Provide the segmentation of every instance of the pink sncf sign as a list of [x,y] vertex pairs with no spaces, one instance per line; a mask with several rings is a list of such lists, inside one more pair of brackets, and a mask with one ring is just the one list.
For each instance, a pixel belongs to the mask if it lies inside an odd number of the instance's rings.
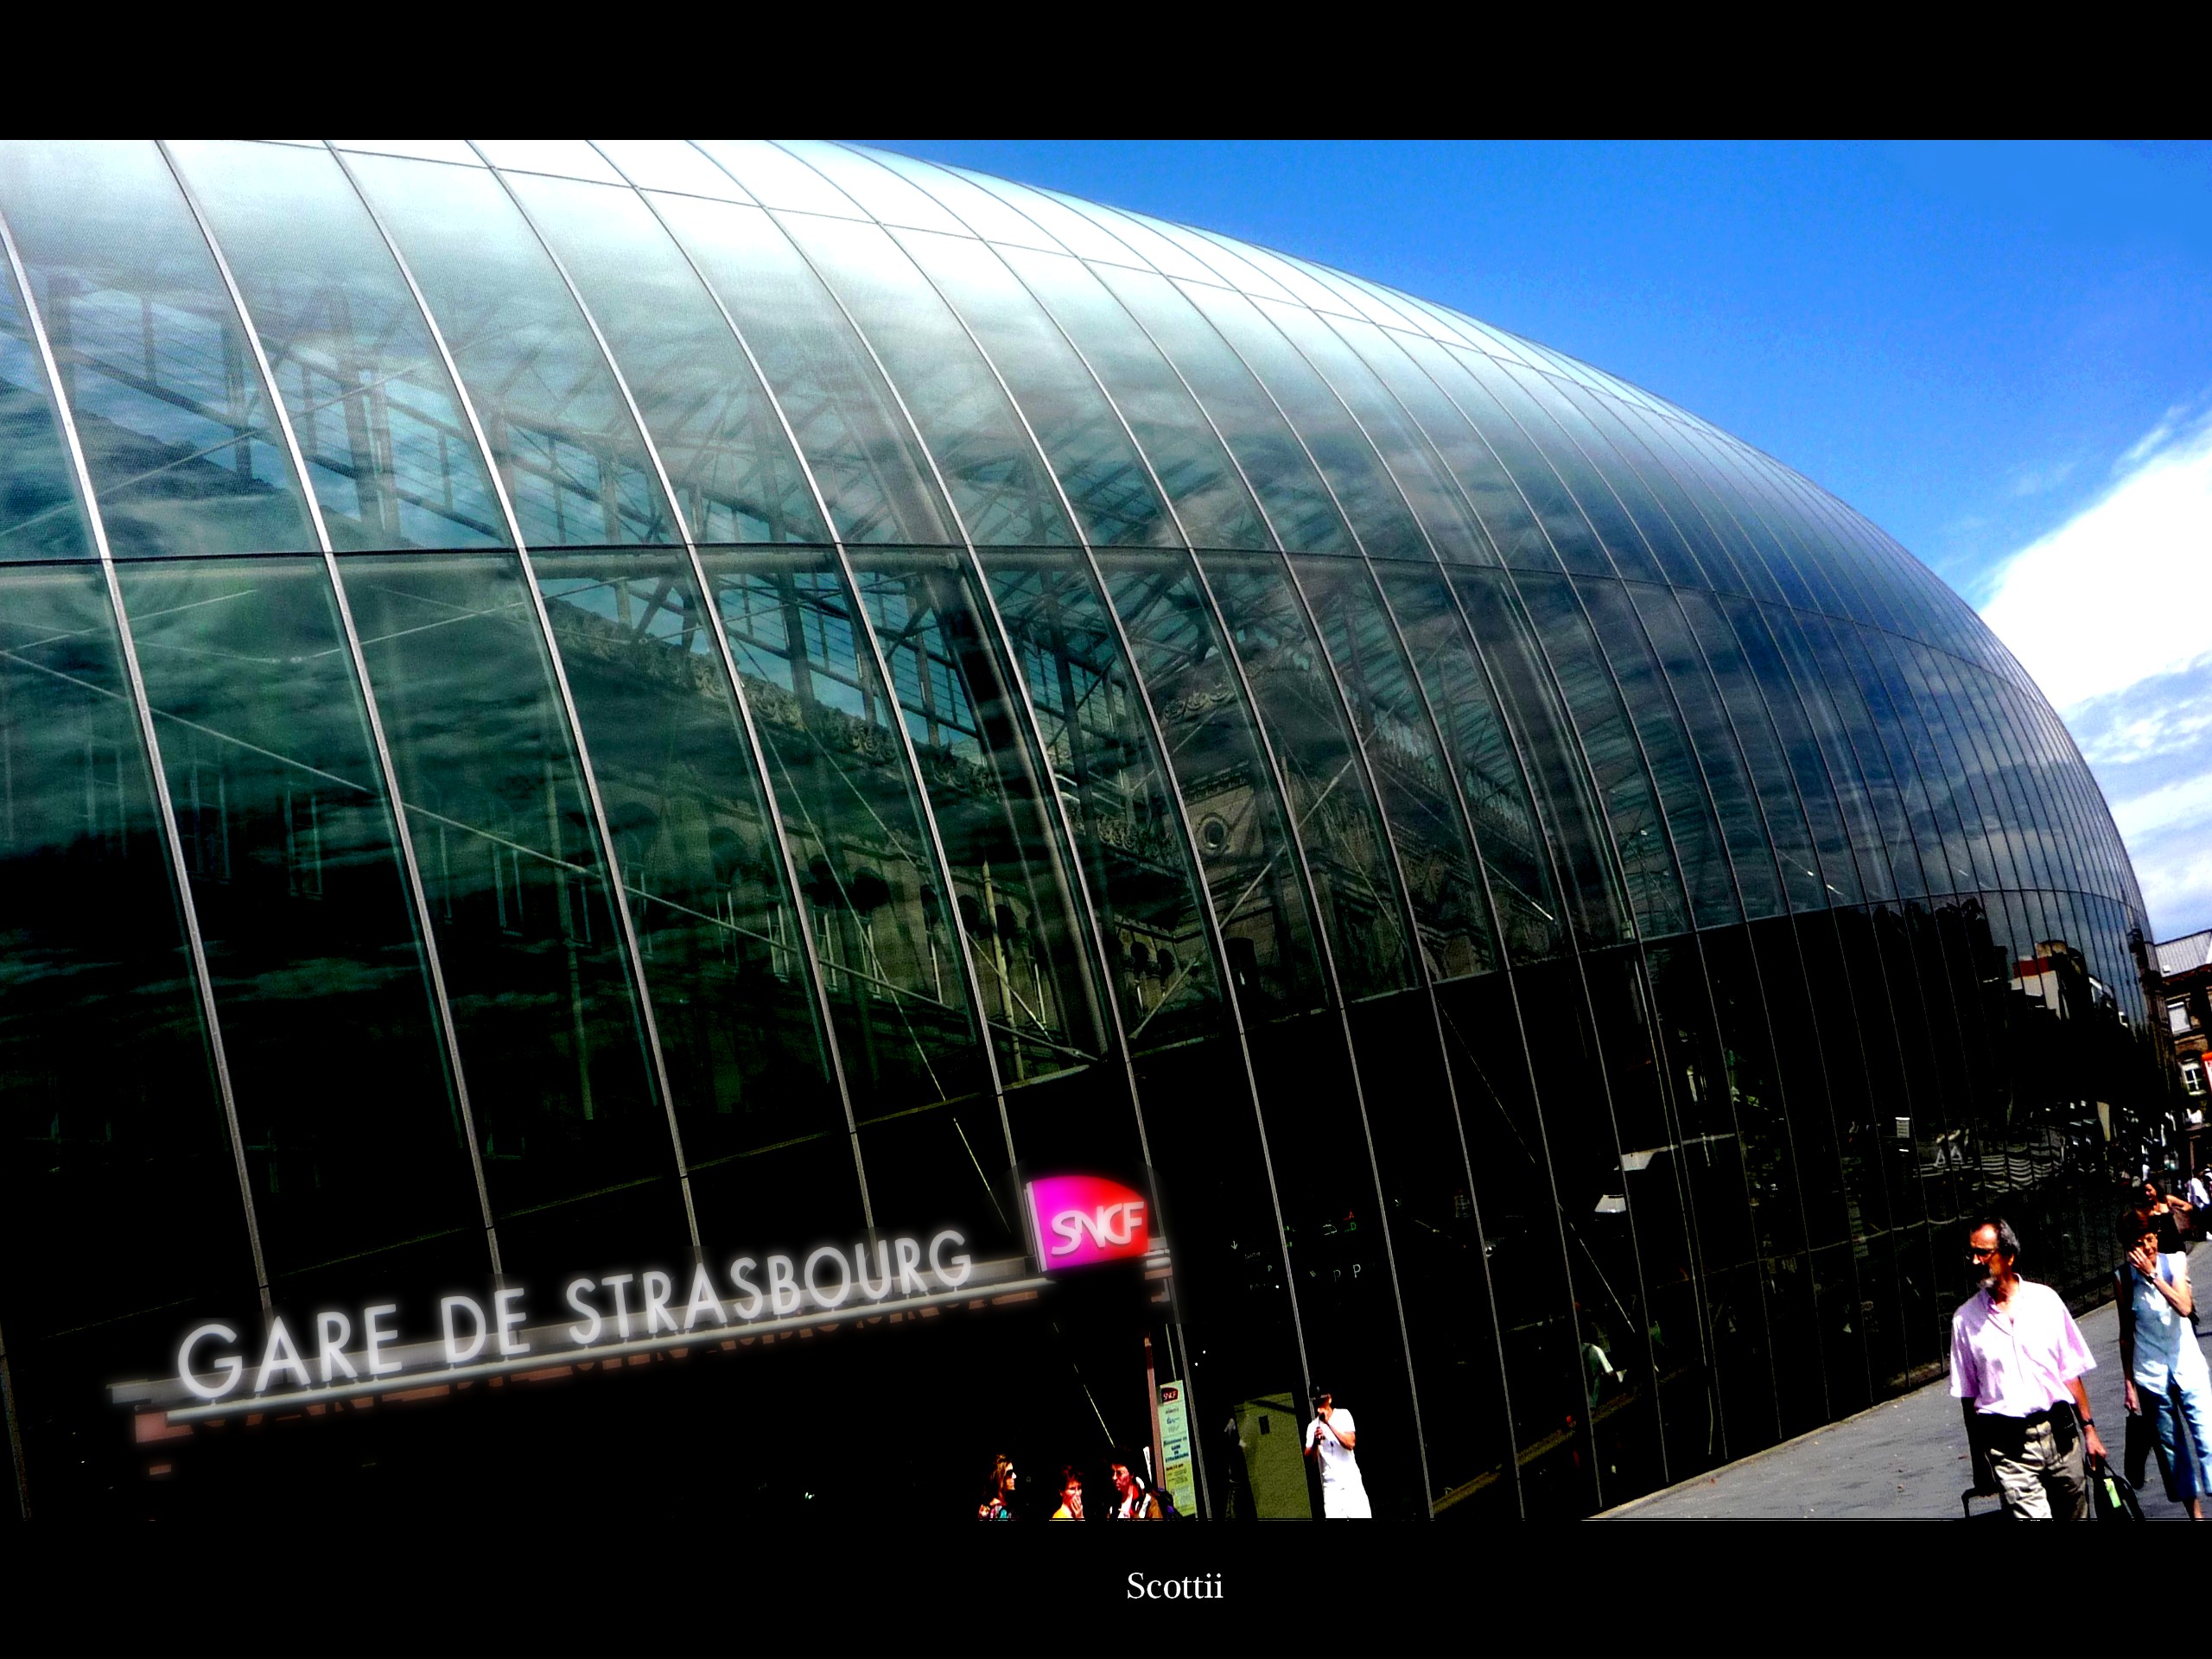
[[1028,1189],[1039,1255],[1047,1272],[1118,1259],[1145,1256],[1151,1250],[1147,1203],[1143,1195],[1109,1179],[1090,1175],[1071,1175],[1033,1180]]

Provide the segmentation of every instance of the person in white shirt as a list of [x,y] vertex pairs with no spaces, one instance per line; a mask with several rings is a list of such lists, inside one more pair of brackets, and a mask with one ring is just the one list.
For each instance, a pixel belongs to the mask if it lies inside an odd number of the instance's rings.
[[1305,1433],[1305,1456],[1318,1459],[1321,1474],[1325,1518],[1371,1518],[1372,1512],[1355,1455],[1357,1433],[1351,1413],[1335,1405],[1329,1390],[1316,1389],[1313,1396],[1316,1414]]

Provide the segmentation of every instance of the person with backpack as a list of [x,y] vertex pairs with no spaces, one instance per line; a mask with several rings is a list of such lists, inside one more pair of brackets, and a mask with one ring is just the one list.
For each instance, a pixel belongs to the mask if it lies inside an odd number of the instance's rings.
[[1160,1502],[1126,1453],[1116,1457],[1111,1464],[1111,1478],[1120,1500],[1110,1514],[1113,1519],[1139,1519],[1155,1520],[1166,1518]]
[[[2130,1416],[2148,1418],[2166,1496],[2184,1506],[2191,1519],[2202,1519],[2202,1500],[2207,1484],[2208,1427],[2212,1427],[2212,1377],[2196,1335],[2187,1259],[2169,1219],[2139,1205],[2122,1213],[2118,1230],[2128,1258],[2115,1274],[2126,1408]],[[2145,1471],[2131,1467],[2131,1480]]]
[[977,1512],[978,1519],[991,1521],[1007,1521],[1018,1518],[1013,1503],[1017,1478],[1016,1471],[1009,1458],[1002,1453],[995,1458],[989,1480],[989,1489]]

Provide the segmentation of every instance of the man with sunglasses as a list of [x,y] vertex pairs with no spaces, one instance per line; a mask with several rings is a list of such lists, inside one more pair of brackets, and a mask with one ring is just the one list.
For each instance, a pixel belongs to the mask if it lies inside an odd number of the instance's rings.
[[2088,1519],[2087,1457],[2104,1458],[2082,1377],[2095,1363],[2064,1301],[2048,1286],[2023,1279],[2016,1270],[2021,1246],[2012,1229],[1999,1217],[1977,1221],[1967,1240],[1967,1266],[1977,1292],[1954,1314],[1950,1393],[1961,1401],[1978,1490],[1997,1490],[2008,1519]]

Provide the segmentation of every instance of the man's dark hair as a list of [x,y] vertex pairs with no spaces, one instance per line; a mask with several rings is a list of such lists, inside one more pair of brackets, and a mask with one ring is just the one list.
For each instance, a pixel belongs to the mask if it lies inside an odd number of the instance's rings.
[[1992,1229],[1998,1234],[1998,1251],[2016,1265],[2022,1253],[2020,1241],[2008,1222],[1999,1215],[1991,1214],[1975,1218],[1969,1226],[1969,1239],[1985,1227]]

